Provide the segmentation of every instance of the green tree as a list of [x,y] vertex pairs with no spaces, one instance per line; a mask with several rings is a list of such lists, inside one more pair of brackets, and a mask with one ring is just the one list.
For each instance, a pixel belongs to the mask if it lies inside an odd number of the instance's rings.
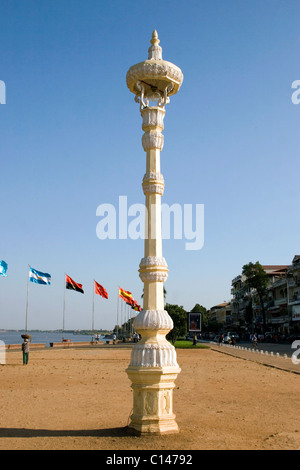
[[264,297],[266,294],[269,281],[268,275],[260,263],[257,260],[256,264],[251,262],[243,266],[242,274],[246,277],[245,285],[251,289],[255,289],[257,293],[260,302],[263,319],[263,334],[266,330],[266,312],[264,302]]
[[166,304],[165,308],[168,313],[172,319],[174,324],[173,330],[167,335],[167,339],[174,344],[179,337],[186,336],[187,332],[187,313],[183,307],[176,305]]

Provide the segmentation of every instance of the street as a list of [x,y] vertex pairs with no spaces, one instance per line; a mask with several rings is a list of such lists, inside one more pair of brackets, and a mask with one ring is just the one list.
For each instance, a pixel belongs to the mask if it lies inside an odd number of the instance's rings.
[[[269,352],[273,352],[274,354],[279,353],[282,357],[285,353],[289,357],[293,356],[291,355],[297,350],[292,348],[292,344],[269,343],[268,343],[258,343],[257,348],[259,350],[267,351]],[[243,347],[252,348],[252,342],[250,341],[241,341],[241,342],[236,345],[238,345]]]
[[[257,348],[259,350],[268,351],[269,353],[272,352],[275,354],[279,352],[280,356],[284,356],[285,354],[289,357],[291,357],[294,352],[298,349],[300,348],[300,345],[293,349],[292,344],[270,343],[266,343],[262,342],[264,343],[258,343]],[[243,340],[236,344],[236,346],[244,347],[250,349],[254,348],[251,341],[245,341]],[[198,342],[209,343],[217,343],[214,341],[198,340]]]

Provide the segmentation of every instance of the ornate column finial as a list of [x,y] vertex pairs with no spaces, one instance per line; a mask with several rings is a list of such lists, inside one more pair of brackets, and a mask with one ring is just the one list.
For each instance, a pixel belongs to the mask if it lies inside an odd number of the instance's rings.
[[148,53],[148,60],[154,59],[155,60],[162,60],[162,50],[161,46],[159,46],[160,41],[158,38],[158,34],[156,30],[154,30],[152,36],[152,38],[150,42],[153,45],[149,48]]
[[148,50],[148,59],[144,61],[134,65],[128,70],[126,78],[128,88],[135,96],[135,101],[139,103],[141,110],[147,107],[152,103],[156,103],[156,106],[164,108],[169,101],[169,96],[176,94],[179,90],[183,81],[183,74],[180,68],[173,64],[162,59],[162,47],[159,45],[160,41],[156,30],[154,30],[152,36],[150,48]]

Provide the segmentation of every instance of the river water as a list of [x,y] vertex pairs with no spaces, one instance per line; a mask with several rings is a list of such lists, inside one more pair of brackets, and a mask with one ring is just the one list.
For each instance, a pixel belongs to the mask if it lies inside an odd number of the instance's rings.
[[[61,342],[63,337],[70,340],[72,342],[84,342],[91,341],[93,335],[83,334],[77,334],[66,332],[64,334],[61,332],[45,332],[47,331],[32,332],[28,331],[28,334],[32,336],[32,343],[42,343],[46,344],[46,347],[50,346],[50,343],[55,342]],[[2,341],[6,344],[22,344],[23,342],[21,336],[25,332],[21,330],[19,331],[0,331],[0,341]],[[100,341],[104,337],[100,336]]]

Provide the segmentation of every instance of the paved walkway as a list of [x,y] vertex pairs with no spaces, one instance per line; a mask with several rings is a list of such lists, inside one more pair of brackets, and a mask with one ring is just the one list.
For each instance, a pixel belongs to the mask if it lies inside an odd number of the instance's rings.
[[[223,344],[220,346],[214,343],[210,343],[210,348],[213,350],[223,354],[227,354],[241,359],[256,362],[261,364],[267,366],[283,370],[297,374],[300,374],[300,364],[294,364],[291,358],[269,353],[264,352],[259,350],[255,351],[251,348],[247,348],[242,346],[236,346],[234,347],[229,345]],[[298,355],[297,359],[300,359]]]

